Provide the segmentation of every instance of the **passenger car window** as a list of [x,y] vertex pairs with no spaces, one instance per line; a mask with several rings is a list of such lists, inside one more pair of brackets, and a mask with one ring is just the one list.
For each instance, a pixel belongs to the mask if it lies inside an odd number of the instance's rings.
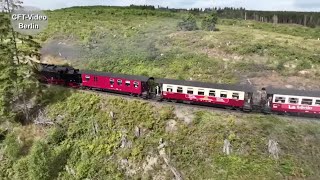
[[215,94],[215,91],[214,90],[210,90],[209,92],[209,96],[213,96],[214,98]]
[[233,99],[239,99],[239,93],[233,93],[232,96]]
[[193,88],[192,90],[191,88],[187,90],[187,94],[193,94]]
[[183,88],[181,87],[177,87],[177,92],[179,93],[183,93]]
[[312,101],[314,100],[310,99],[302,99],[302,100],[301,104],[306,105],[312,105]]
[[134,87],[137,88],[139,87],[139,83],[135,81],[134,83]]
[[127,87],[130,87],[130,81],[126,81],[125,84]]
[[117,84],[121,86],[122,84],[122,80],[117,80]]
[[204,94],[204,89],[199,89],[198,91],[198,95],[204,95],[205,93]]
[[220,97],[225,98],[227,98],[227,92],[221,92],[220,95]]
[[170,86],[167,87],[167,92],[173,92],[173,88]]
[[316,100],[315,105],[319,105],[320,107],[320,100]]
[[110,79],[110,84],[113,85],[114,85],[114,79]]
[[296,104],[298,104],[299,100],[298,98],[289,98],[289,103]]
[[89,81],[90,80],[90,76],[88,75],[86,75],[85,78],[86,81]]
[[276,103],[285,103],[285,97],[276,97],[275,100]]

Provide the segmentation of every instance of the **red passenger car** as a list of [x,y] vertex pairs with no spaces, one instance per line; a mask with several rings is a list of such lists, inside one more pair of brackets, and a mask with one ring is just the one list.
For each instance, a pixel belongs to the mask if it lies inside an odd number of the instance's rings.
[[307,114],[320,115],[320,92],[315,91],[311,91],[280,89],[274,89],[269,87],[267,90],[268,94],[272,94],[272,111],[279,112],[295,114]]
[[92,89],[96,89],[115,92],[119,93],[123,93],[133,95],[139,96],[146,95],[148,92],[148,85],[149,77],[132,75],[110,73],[91,71],[81,71],[82,82],[82,86],[85,87]]
[[156,81],[162,85],[162,98],[164,99],[182,101],[194,102],[200,104],[206,104],[226,106],[238,108],[243,108],[246,103],[250,103],[250,100],[246,97],[248,97],[248,93],[252,93],[254,91],[248,86],[236,85],[218,84],[208,83],[189,81],[183,81],[167,79],[160,79]]

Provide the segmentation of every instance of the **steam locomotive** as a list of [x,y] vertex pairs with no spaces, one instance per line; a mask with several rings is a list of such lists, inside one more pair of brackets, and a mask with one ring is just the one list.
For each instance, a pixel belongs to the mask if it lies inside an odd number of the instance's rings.
[[259,112],[267,114],[272,113],[282,114],[305,115],[315,117],[320,117],[320,91],[310,91],[286,89],[278,89],[271,87],[267,87],[257,91],[252,85],[239,85],[219,84],[191,81],[187,81],[168,79],[163,79],[143,76],[120,74],[113,73],[82,70],[76,69],[70,66],[62,66],[43,64],[39,64],[40,67],[38,71],[40,81],[44,83],[53,84],[75,88],[95,90],[124,94],[139,97],[146,99],[155,99],[159,101],[168,101],[202,105],[207,106],[216,106],[231,109],[238,109],[247,112]]

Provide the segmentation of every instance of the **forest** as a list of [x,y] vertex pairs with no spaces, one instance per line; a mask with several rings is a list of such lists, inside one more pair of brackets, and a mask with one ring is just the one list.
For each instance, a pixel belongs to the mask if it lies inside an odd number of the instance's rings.
[[[265,11],[247,10],[241,7],[240,8],[228,7],[221,8],[221,7],[208,8],[202,9],[203,8],[181,9],[174,9],[167,7],[162,7],[158,6],[157,9],[170,11],[173,12],[191,12],[192,14],[199,15],[202,13],[207,13],[216,12],[220,18],[233,19],[255,20],[256,21],[271,23],[292,24],[297,24],[312,27],[320,26],[320,12],[305,12],[283,11]],[[131,5],[130,8],[141,9],[156,10],[155,6],[139,6]]]

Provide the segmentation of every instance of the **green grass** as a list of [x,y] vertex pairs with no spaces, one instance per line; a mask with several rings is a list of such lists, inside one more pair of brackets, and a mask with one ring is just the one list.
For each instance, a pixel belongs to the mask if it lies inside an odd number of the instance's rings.
[[[10,125],[10,133],[0,143],[0,155],[2,159],[0,166],[0,179],[134,179],[156,177],[173,180],[173,175],[159,155],[158,148],[160,138],[167,142],[166,152],[172,165],[177,168],[185,179],[319,179],[320,145],[320,122],[295,120],[295,118],[282,118],[275,116],[217,113],[202,111],[193,111],[194,118],[192,124],[186,124],[175,115],[175,108],[168,106],[153,105],[144,102],[77,92],[63,88],[51,88],[46,89],[37,102],[51,121],[55,122],[54,126],[43,127],[34,125],[22,126],[9,124],[1,124],[2,132]],[[202,31],[184,32],[178,31],[176,25],[186,14],[156,11],[109,7],[79,7],[47,12],[50,18],[49,28],[35,38],[45,44],[53,40],[64,41],[75,49],[76,56],[68,61],[77,67],[96,70],[146,75],[150,76],[224,83],[234,83],[240,81],[239,73],[256,73],[273,70],[288,76],[294,75],[299,71],[313,69],[313,77],[320,74],[319,63],[319,51],[320,43],[317,39],[319,30],[293,25],[276,25],[247,21],[220,20],[219,31],[211,32]],[[266,145],[271,138],[279,143],[280,150],[279,159],[271,159]],[[229,157],[222,153],[223,139],[228,139],[232,145],[232,153]],[[151,171],[145,172],[143,168],[149,157],[159,158]],[[173,120],[177,122],[175,132],[166,132],[167,123]],[[127,148],[121,148],[121,140],[124,136],[129,143]],[[136,126],[141,129],[141,137],[135,137]],[[126,168],[121,168],[121,161],[128,162]],[[115,117],[109,116],[112,111]]]
[[[69,59],[72,64],[78,67],[98,70],[163,77],[168,77],[182,79],[189,79],[213,82],[232,83],[239,81],[238,72],[246,71],[242,66],[259,66],[263,63],[267,70],[274,70],[284,75],[296,75],[298,71],[313,69],[310,77],[315,77],[319,73],[319,56],[320,52],[319,28],[310,28],[294,25],[275,25],[250,21],[220,20],[218,27],[220,31],[212,32],[201,31],[185,32],[178,31],[177,24],[187,14],[157,11],[109,7],[99,7],[83,8],[79,7],[47,12],[50,19],[49,28],[36,38],[50,43],[50,39],[57,39],[71,44],[78,44],[78,58]],[[241,61],[235,59],[235,57],[242,57]],[[199,27],[201,20],[199,15],[198,20]],[[294,65],[293,69],[287,65]]]
[[[171,178],[174,176],[169,169],[164,167],[164,163],[159,156],[157,147],[160,138],[167,142],[166,152],[171,162],[182,174],[185,179],[207,179],[211,178],[220,179],[277,179],[296,178],[317,179],[320,175],[317,165],[320,160],[319,150],[320,136],[320,123],[289,120],[273,116],[232,114],[220,113],[211,113],[203,111],[195,111],[195,118],[192,124],[187,125],[181,120],[176,117],[172,107],[166,106],[156,107],[144,102],[110,97],[104,97],[87,93],[73,93],[60,102],[53,102],[47,105],[48,117],[56,122],[55,126],[45,128],[45,132],[40,139],[34,138],[32,147],[24,150],[26,154],[21,154],[21,147],[25,142],[23,137],[27,135],[22,131],[17,131],[12,135],[7,137],[4,146],[10,141],[10,152],[6,151],[4,155],[5,159],[0,166],[3,178],[14,178],[23,177],[33,179],[76,179],[91,178],[95,179],[108,178],[122,179],[126,177],[151,177],[162,172],[167,172],[160,177]],[[268,155],[267,145],[269,138],[277,141],[281,150],[277,161]],[[144,172],[143,168],[149,156],[157,157],[158,161],[153,167],[152,171]],[[232,145],[232,153],[229,157],[222,153],[223,139],[229,139]],[[171,133],[164,131],[168,120],[176,120],[177,131]],[[130,175],[128,169],[119,169],[120,163],[125,158],[131,163],[130,167],[135,173]],[[131,144],[128,148],[120,148],[121,140],[124,135]],[[141,137],[135,137],[135,127],[141,127]],[[109,116],[110,110],[114,115],[114,119]],[[38,156],[43,152],[47,156]],[[22,141],[17,141],[17,135]],[[5,167],[8,171],[3,171]]]

